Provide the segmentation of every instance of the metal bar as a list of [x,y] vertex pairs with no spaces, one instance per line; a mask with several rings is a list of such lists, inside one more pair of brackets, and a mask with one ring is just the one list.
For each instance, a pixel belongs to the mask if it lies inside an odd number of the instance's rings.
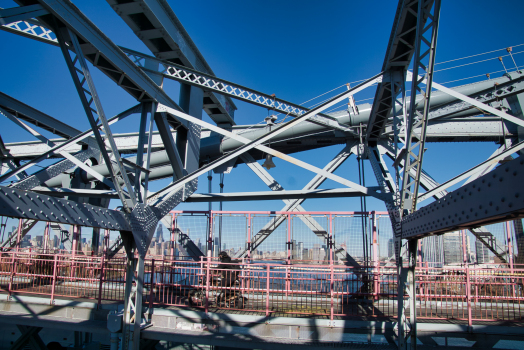
[[165,150],[169,158],[174,174],[174,179],[180,179],[185,175],[183,163],[177,148],[169,125],[165,113],[154,113],[154,117],[157,127],[165,148]]

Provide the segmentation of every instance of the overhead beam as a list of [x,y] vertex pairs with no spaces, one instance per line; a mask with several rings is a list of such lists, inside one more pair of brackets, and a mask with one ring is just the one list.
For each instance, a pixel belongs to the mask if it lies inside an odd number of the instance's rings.
[[524,157],[520,156],[516,159],[501,165],[491,172],[450,193],[436,201],[403,218],[401,223],[402,227],[402,238],[408,239],[425,237],[426,236],[475,227],[493,223],[511,220],[515,218],[524,216],[524,202],[522,198],[524,194],[524,184],[521,179],[524,172]]
[[365,194],[369,194],[373,196],[380,197],[380,195],[374,191],[370,191],[365,187],[324,171],[318,168],[265,146],[261,145],[277,135],[291,128],[297,124],[354,94],[381,79],[381,74],[378,74],[346,92],[344,92],[315,108],[295,119],[285,123],[266,134],[254,140],[250,140],[238,135],[212,125],[168,107],[160,105],[158,111],[162,112],[166,111],[182,119],[188,120],[195,124],[208,128],[216,132],[230,137],[244,143],[244,145],[224,156],[204,166],[198,170],[173,183],[151,197],[157,197],[162,195],[174,187],[178,187],[194,179],[212,169],[254,148],[273,155],[309,170],[315,172],[347,186],[361,191]]
[[[157,58],[183,65],[214,76],[214,73],[181,23],[167,2],[162,0],[140,0],[124,3],[114,0],[107,0],[113,9],[125,22]],[[205,111],[216,124],[235,125],[234,114],[236,107],[230,98],[209,91],[205,96],[204,107]]]
[[[343,188],[339,189],[323,189],[306,191],[302,190],[270,191],[248,192],[224,193],[220,193],[194,194],[185,201],[187,202],[210,202],[231,201],[276,200],[308,199],[323,198],[361,197],[363,195],[360,191],[348,188]],[[378,190],[378,187],[368,187],[369,189]]]

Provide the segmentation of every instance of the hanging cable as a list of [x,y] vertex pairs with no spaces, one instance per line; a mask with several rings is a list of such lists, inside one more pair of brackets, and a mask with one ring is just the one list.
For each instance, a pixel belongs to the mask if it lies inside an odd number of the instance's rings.
[[[487,54],[492,53],[506,49],[507,48],[502,48],[500,49],[499,49],[482,53],[468,56],[460,58],[450,60],[442,62],[435,63],[435,65],[437,65],[451,62],[469,58],[483,55]],[[516,47],[523,46],[524,44],[520,44],[518,45],[514,45],[511,47]]]

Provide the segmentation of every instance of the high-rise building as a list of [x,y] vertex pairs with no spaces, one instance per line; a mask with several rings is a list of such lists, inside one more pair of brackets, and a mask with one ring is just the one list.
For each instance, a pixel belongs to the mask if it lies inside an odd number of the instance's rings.
[[456,231],[454,232],[450,232],[443,235],[444,245],[444,260],[445,264],[452,264],[463,263],[462,239],[462,235],[460,231]]
[[156,236],[157,240],[157,242],[161,243],[164,242],[163,235],[163,228],[162,224],[159,224],[157,228]]
[[476,259],[478,264],[482,264],[491,262],[490,261],[489,251],[488,249],[480,240],[476,239],[475,241]]
[[394,257],[395,252],[394,245],[394,239],[392,238],[388,240],[388,258]]

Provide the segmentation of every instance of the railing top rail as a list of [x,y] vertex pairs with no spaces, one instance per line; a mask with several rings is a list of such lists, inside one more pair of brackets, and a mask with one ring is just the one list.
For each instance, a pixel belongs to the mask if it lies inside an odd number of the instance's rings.
[[272,215],[370,215],[374,214],[379,215],[388,215],[387,211],[370,211],[366,212],[356,211],[218,211],[214,210],[210,211],[189,211],[182,210],[178,211],[171,211],[170,214],[232,214],[249,214]]

